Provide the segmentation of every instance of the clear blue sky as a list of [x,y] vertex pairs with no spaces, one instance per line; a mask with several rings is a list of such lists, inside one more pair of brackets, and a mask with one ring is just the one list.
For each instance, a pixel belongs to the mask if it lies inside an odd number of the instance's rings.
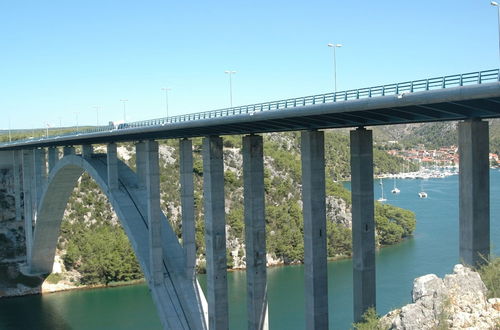
[[333,53],[327,42],[343,43],[343,47],[337,50],[337,83],[340,90],[499,67],[497,8],[491,6],[488,0],[352,1],[194,1],[18,1],[0,1],[0,112],[1,116],[0,129],[8,127],[9,117],[12,128],[44,127],[44,122],[54,125],[75,125],[77,111],[80,124],[96,124],[96,106],[100,106],[100,123],[123,118],[123,108],[120,99],[127,99],[127,120],[140,120],[165,116],[165,95],[161,88],[169,86],[169,110],[171,115],[222,108],[229,106],[229,82],[224,70],[238,71],[233,77],[233,104],[240,105],[333,91]]

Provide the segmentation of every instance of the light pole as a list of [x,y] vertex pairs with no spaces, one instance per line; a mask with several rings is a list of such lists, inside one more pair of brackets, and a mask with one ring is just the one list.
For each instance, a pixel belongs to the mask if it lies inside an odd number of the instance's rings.
[[236,73],[236,71],[228,70],[227,70],[223,72],[229,75],[229,81],[230,97],[230,105],[231,109],[233,107],[232,98],[232,75]]
[[499,43],[499,62],[500,60],[500,5],[499,3],[495,1],[491,1],[490,4],[495,7],[497,7],[498,15],[498,25]]
[[336,48],[338,48],[342,47],[342,44],[328,43],[327,46],[331,48],[333,48],[333,55],[334,73],[334,90],[335,92],[337,91],[337,87],[336,70]]
[[170,89],[172,88],[163,87],[165,88],[161,88],[161,90],[165,91],[165,96],[166,110],[166,114],[167,118],[169,117],[169,113],[168,100],[168,91],[172,90]]
[[9,123],[9,142],[10,142],[12,141],[11,136],[11,120],[9,115],[8,125]]
[[119,101],[123,102],[123,119],[125,123],[126,121],[126,102],[129,100],[127,99],[122,99]]
[[79,132],[78,117],[79,112],[74,112],[76,119],[76,131]]
[[99,126],[99,108],[101,107],[97,106],[92,107],[95,109],[96,109],[96,116],[97,122],[97,126]]

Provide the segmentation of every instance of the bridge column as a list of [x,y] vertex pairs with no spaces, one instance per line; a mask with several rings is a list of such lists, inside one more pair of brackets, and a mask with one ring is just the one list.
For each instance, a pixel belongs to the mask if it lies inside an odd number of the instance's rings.
[[361,128],[350,132],[351,166],[352,215],[352,240],[353,262],[353,280],[354,322],[360,321],[363,313],[370,307],[376,307],[375,258],[375,234],[374,211],[373,172],[373,162],[372,131]]
[[181,202],[182,212],[182,239],[185,257],[186,259],[186,275],[190,278],[194,279],[195,273],[196,254],[195,235],[194,195],[193,168],[192,141],[187,139],[181,139],[179,143],[180,165]]
[[459,175],[459,224],[460,228],[459,239],[460,258],[462,262],[468,265],[477,266],[486,261],[482,258],[488,258],[490,251],[490,211],[489,164],[489,130],[487,121],[475,120],[469,120],[459,123],[458,129],[459,151],[459,162],[460,166]]
[[305,279],[306,329],[328,329],[328,305],[326,229],[325,175],[324,142],[324,133],[320,131],[304,131],[301,135],[302,173],[302,191],[304,226],[304,247]]
[[205,229],[207,281],[207,296],[209,316],[209,330],[229,329],[228,316],[228,303],[227,272],[225,222],[223,154],[222,138],[215,136],[211,136],[203,139],[203,161]]
[[117,151],[117,147],[116,143],[109,143],[107,146],[107,164],[108,186],[111,191],[112,190],[118,189],[119,185],[118,184],[118,168]]
[[72,146],[64,146],[63,149],[63,156],[72,155],[76,154],[75,153],[75,148]]
[[158,285],[162,284],[164,280],[163,267],[163,255],[161,237],[161,218],[160,197],[160,190],[158,142],[150,140],[145,143],[146,163],[146,179],[147,201],[148,228],[149,230],[149,248],[150,268],[153,285]]
[[263,152],[263,140],[262,136],[255,135],[243,136],[242,146],[243,162],[244,196],[245,243],[246,247],[247,301],[248,329],[257,330],[268,329],[267,279],[266,256],[265,202],[264,179]]
[[135,144],[136,150],[136,172],[138,179],[139,187],[141,188],[145,188],[146,186],[146,147],[145,142],[142,142],[142,141]]
[[[33,239],[33,217],[32,180],[34,172],[34,159],[33,150],[22,150],[23,174],[23,186],[24,200],[25,238],[27,259],[28,263],[30,263],[32,250],[31,250]],[[28,264],[28,267],[32,266]]]
[[90,159],[93,153],[93,146],[88,144],[84,145],[82,145],[82,155],[85,159],[86,158]]
[[48,162],[49,174],[52,169],[53,169],[55,165],[58,160],[59,155],[58,152],[58,148],[56,147],[49,147],[48,150]]
[[22,166],[22,160],[21,155],[22,155],[21,151],[17,150],[12,150],[13,164],[14,186],[15,207],[16,209],[16,221],[22,221],[21,207],[21,203],[20,170],[20,166]]
[[36,199],[35,207],[37,210],[41,197],[44,188],[47,183],[47,175],[46,158],[46,154],[45,149],[39,148],[40,149],[35,149],[34,154],[34,167],[35,165],[34,180],[35,185]]

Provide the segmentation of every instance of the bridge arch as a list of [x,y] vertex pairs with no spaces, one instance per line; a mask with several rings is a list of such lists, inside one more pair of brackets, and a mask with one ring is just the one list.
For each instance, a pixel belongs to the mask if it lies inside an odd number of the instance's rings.
[[31,248],[31,258],[28,262],[30,272],[36,274],[49,274],[52,270],[58,237],[64,212],[70,196],[80,177],[85,171],[93,178],[110,202],[130,241],[149,286],[161,320],[165,327],[179,329],[207,329],[204,311],[206,307],[205,298],[195,278],[189,278],[184,271],[185,259],[183,249],[165,216],[162,214],[161,228],[164,281],[159,285],[153,285],[150,268],[149,251],[146,191],[140,187],[136,173],[124,163],[118,160],[118,173],[119,185],[118,189],[111,189],[108,185],[106,154],[93,154],[91,158],[78,155],[68,155],[59,160],[49,174],[46,187],[43,192],[38,207],[33,242]]

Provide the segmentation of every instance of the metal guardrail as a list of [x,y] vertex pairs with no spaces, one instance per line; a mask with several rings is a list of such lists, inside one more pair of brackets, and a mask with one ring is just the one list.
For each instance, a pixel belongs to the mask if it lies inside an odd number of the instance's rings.
[[[331,103],[357,99],[416,92],[479,84],[495,81],[500,81],[499,69],[493,69],[484,71],[465,73],[426,79],[417,80],[357,89],[335,92],[269,102],[215,110],[148,120],[132,122],[122,124],[120,130],[140,127],[161,126],[172,123],[200,120],[274,110],[281,110],[317,104]],[[85,134],[115,130],[115,127],[105,126],[101,126],[90,129],[81,130],[58,135],[59,137]],[[0,145],[7,145],[25,141],[32,141],[50,139],[58,136],[52,136],[35,139],[20,140],[4,143]]]

